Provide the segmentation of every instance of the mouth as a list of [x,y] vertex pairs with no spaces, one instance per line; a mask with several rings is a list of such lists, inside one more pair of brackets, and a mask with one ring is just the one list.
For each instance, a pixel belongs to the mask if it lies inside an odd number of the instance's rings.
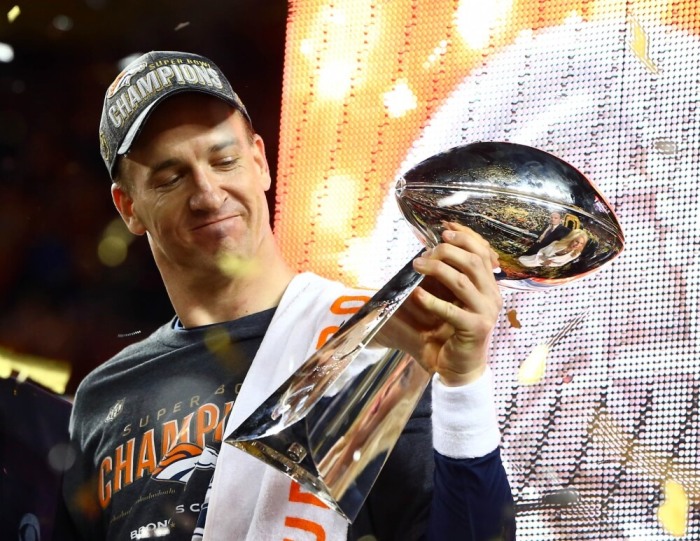
[[233,215],[229,215],[209,220],[203,223],[199,224],[195,226],[190,230],[195,231],[204,229],[209,227],[218,225],[224,222],[229,220],[234,219],[240,216],[238,213]]

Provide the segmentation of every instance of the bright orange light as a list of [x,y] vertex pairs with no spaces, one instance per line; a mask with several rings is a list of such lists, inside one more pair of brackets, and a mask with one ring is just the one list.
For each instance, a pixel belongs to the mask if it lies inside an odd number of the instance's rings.
[[[498,0],[491,2],[464,0],[454,3],[395,0],[391,2],[319,1],[293,2],[288,24],[282,108],[275,230],[287,260],[298,270],[312,270],[326,276],[352,282],[359,278],[351,261],[372,234],[383,206],[393,204],[388,195],[411,146],[444,100],[467,77],[508,46],[519,44],[526,48],[538,31],[563,24],[576,25],[609,20],[627,21],[630,25],[630,48],[650,71],[656,65],[646,28],[652,24],[667,24],[695,32],[700,31],[700,16],[693,0],[664,1],[640,0],[631,7],[624,0]],[[546,117],[542,126],[529,128],[547,130]]]

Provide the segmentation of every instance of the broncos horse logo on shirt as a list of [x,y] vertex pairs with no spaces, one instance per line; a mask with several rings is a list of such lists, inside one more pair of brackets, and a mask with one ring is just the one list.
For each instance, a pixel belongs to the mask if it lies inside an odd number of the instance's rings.
[[158,466],[152,473],[152,478],[165,481],[175,481],[186,483],[195,469],[205,470],[209,469],[214,470],[218,454],[214,449],[207,447],[203,449],[196,445],[191,443],[180,443],[170,449],[160,462]]

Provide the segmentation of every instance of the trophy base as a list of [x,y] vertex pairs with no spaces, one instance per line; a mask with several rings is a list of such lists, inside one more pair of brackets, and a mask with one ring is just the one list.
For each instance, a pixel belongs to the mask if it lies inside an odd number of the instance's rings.
[[321,477],[308,452],[309,447],[307,438],[305,434],[305,426],[300,430],[293,429],[298,425],[302,425],[306,423],[298,423],[278,434],[254,440],[238,440],[230,439],[226,442],[271,466],[288,476],[334,511],[350,522],[354,519],[359,509],[353,511],[350,517],[331,494],[329,488],[322,482]]

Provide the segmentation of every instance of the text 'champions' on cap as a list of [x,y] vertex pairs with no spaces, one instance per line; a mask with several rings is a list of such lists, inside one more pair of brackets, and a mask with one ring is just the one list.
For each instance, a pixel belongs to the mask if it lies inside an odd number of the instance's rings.
[[115,179],[116,167],[119,156],[127,153],[151,112],[166,98],[180,92],[200,92],[219,98],[239,110],[252,125],[250,118],[243,104],[220,69],[209,59],[195,54],[171,51],[152,51],[141,56],[129,64],[116,78],[106,92],[100,124],[100,151],[111,178]]

